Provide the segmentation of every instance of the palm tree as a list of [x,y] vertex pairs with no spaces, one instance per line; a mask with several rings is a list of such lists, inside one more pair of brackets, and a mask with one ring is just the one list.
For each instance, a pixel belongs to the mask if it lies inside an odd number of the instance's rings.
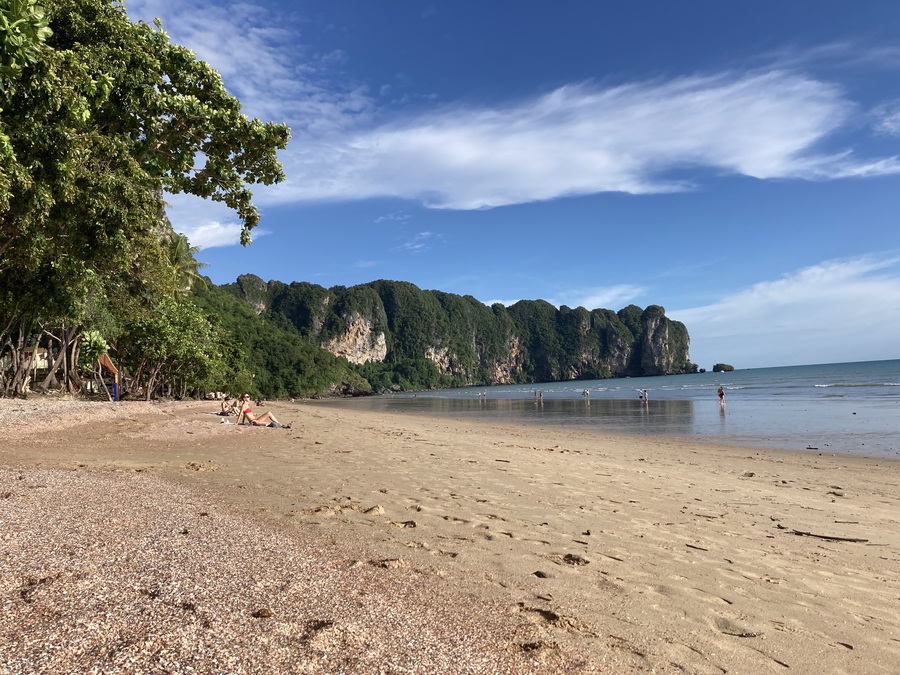
[[200,251],[199,247],[191,247],[186,235],[172,231],[168,238],[168,256],[172,271],[174,287],[184,294],[189,293],[194,284],[198,283],[205,287],[206,281],[204,277],[200,275],[199,270],[208,267],[207,263],[197,261],[193,256]]

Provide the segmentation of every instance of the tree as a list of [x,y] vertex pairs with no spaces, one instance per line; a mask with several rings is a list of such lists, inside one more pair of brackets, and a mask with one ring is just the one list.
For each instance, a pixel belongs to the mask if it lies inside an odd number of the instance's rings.
[[226,340],[224,333],[212,324],[194,303],[167,298],[157,303],[141,317],[128,326],[115,346],[123,360],[134,366],[132,389],[142,389],[147,400],[162,386],[168,395],[184,396],[188,390],[203,384],[213,387],[221,385],[226,368],[223,359],[223,349],[216,348]]
[[6,89],[12,80],[18,78],[24,68],[36,62],[39,58],[43,44],[53,31],[49,28],[44,9],[32,0],[3,0],[0,4],[0,88]]
[[[0,0],[0,96],[2,101],[18,81],[24,68],[28,67],[39,59],[45,41],[52,33],[42,8],[37,6],[31,0]],[[10,175],[15,163],[15,156],[10,138],[7,134],[7,125],[3,115],[2,103],[0,101],[0,213],[9,206]],[[2,245],[0,245],[0,257],[4,252]]]
[[203,276],[199,274],[199,270],[206,267],[208,263],[198,262],[194,256],[199,251],[199,247],[192,247],[186,235],[180,233],[172,232],[168,238],[168,261],[171,266],[174,286],[180,293],[187,294],[195,284],[205,285],[206,281]]
[[241,242],[246,245],[259,218],[247,184],[279,182],[284,177],[275,153],[290,139],[287,126],[246,118],[237,99],[228,94],[219,75],[185,48],[171,44],[160,24],[131,23],[120,0],[54,0],[43,15],[34,0],[0,0],[0,79],[0,338],[0,361],[7,364],[0,372],[0,390],[15,392],[20,383],[18,355],[49,326],[65,326],[77,336],[99,307],[115,307],[121,324],[123,312],[184,288],[172,282],[172,265],[165,248],[172,231],[164,217],[162,193],[188,193],[222,202],[237,212],[242,222]]

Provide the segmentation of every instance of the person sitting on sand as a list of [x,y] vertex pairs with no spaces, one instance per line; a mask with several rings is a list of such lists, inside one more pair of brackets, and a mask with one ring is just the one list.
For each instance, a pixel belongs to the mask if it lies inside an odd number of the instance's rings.
[[290,425],[282,425],[271,412],[265,412],[257,416],[253,411],[250,405],[250,398],[249,394],[244,394],[242,401],[241,418],[239,418],[239,423],[243,422],[256,426],[265,426],[290,428]]
[[226,395],[222,401],[221,406],[221,410],[218,414],[222,416],[226,416],[237,415],[239,411],[239,400],[232,400],[230,395]]

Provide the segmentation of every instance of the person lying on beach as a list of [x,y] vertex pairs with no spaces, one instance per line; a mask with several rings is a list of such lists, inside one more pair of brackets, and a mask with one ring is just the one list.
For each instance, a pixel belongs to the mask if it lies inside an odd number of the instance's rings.
[[265,412],[257,416],[253,411],[250,405],[250,398],[248,394],[245,394],[242,399],[243,403],[238,423],[244,423],[256,426],[265,426],[290,428],[290,424],[286,425],[282,425],[271,412]]

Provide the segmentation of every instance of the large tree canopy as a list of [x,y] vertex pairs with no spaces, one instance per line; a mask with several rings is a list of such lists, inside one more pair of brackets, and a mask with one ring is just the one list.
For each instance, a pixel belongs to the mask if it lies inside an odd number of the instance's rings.
[[166,248],[172,240],[162,201],[163,192],[192,194],[222,202],[235,211],[242,223],[241,243],[247,244],[259,218],[248,184],[270,184],[284,179],[275,151],[285,148],[290,132],[285,125],[252,120],[242,113],[240,102],[226,91],[219,74],[184,47],[172,44],[160,24],[132,23],[118,0],[44,0],[42,8],[32,0],[0,0],[0,358],[15,341],[34,334],[33,322],[82,328],[111,307],[119,314],[151,305],[151,299],[184,291]]
[[[9,137],[14,163],[4,166],[16,183],[8,215],[18,219],[45,215],[55,207],[81,203],[88,179],[102,200],[137,210],[138,221],[148,217],[134,201],[154,201],[146,186],[174,193],[184,192],[221,201],[236,211],[243,224],[242,242],[249,243],[249,232],[260,220],[246,184],[278,182],[284,178],[275,150],[285,148],[290,133],[286,125],[251,120],[241,112],[240,101],[228,94],[217,72],[184,47],[172,44],[159,25],[131,24],[121,3],[110,0],[47,0],[46,17],[28,0],[0,0],[21,14],[16,32],[2,34],[2,121]],[[121,194],[118,181],[141,179],[137,195],[133,189]],[[4,246],[22,232],[4,228]],[[9,20],[10,8],[0,13],[0,22]]]

